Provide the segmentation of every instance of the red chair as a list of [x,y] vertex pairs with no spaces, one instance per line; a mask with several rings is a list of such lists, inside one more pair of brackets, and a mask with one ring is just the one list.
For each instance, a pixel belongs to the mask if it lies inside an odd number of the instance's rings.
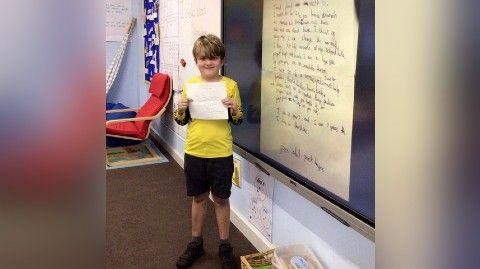
[[105,111],[108,113],[113,113],[134,111],[137,112],[135,117],[110,120],[106,121],[106,136],[134,140],[144,140],[149,137],[150,129],[150,125],[153,120],[159,118],[165,110],[169,102],[172,93],[170,79],[167,74],[158,73],[153,76],[149,89],[151,96],[141,108],[134,108],[111,110]]

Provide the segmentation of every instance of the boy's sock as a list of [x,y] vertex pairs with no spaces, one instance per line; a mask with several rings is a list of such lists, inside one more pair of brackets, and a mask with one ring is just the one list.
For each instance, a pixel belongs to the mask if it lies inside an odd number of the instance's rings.
[[220,245],[225,244],[230,244],[229,239],[220,239]]

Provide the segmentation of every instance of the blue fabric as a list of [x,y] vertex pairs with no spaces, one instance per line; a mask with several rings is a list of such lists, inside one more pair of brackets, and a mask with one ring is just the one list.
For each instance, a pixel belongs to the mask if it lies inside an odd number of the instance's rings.
[[[131,111],[133,112],[110,113],[106,115],[106,119],[109,120],[125,118],[135,117],[136,113],[136,112]],[[130,108],[120,103],[106,103],[106,110],[125,109]]]
[[116,104],[117,103],[106,103],[106,110],[112,110],[113,108]]
[[[130,140],[112,137],[106,137],[106,146],[108,147],[112,147],[127,146],[137,144],[143,141]],[[125,118],[130,118],[135,117],[136,113],[136,112],[132,111],[130,112],[110,113],[106,114],[106,120],[120,119]],[[127,107],[121,103],[106,103],[106,110],[123,109],[130,108],[128,107]]]

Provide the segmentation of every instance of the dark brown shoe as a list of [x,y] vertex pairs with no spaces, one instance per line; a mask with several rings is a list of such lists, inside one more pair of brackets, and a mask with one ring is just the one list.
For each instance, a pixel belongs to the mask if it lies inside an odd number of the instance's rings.
[[219,255],[222,265],[221,269],[237,269],[238,267],[238,260],[233,253],[233,249],[230,243],[221,243],[219,247]]
[[200,257],[205,254],[204,248],[202,243],[197,243],[199,242],[192,241],[187,245],[187,249],[184,252],[178,259],[176,264],[177,268],[178,269],[185,269],[191,266],[195,260],[196,260]]

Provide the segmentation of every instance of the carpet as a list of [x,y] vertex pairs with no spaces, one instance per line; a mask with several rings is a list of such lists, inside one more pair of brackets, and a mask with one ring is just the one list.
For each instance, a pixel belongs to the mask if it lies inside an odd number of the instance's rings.
[[[170,159],[168,163],[140,166],[124,169],[112,169],[106,171],[106,212],[105,223],[106,227],[105,256],[105,268],[110,269],[152,268],[167,269],[174,269],[177,258],[182,254],[191,238],[191,210],[192,198],[187,196],[184,171],[178,164],[160,145],[156,144],[163,154]],[[204,246],[206,253],[195,262],[189,269],[221,269],[218,253],[219,235],[215,215],[215,204],[208,199],[207,204],[207,212],[203,228]],[[230,241],[237,257],[254,253],[258,252],[234,225],[230,225]]]
[[159,163],[168,162],[168,160],[149,139],[143,142],[135,145],[116,147],[107,147],[106,162],[106,170],[112,169],[123,168],[137,166],[154,164]]

